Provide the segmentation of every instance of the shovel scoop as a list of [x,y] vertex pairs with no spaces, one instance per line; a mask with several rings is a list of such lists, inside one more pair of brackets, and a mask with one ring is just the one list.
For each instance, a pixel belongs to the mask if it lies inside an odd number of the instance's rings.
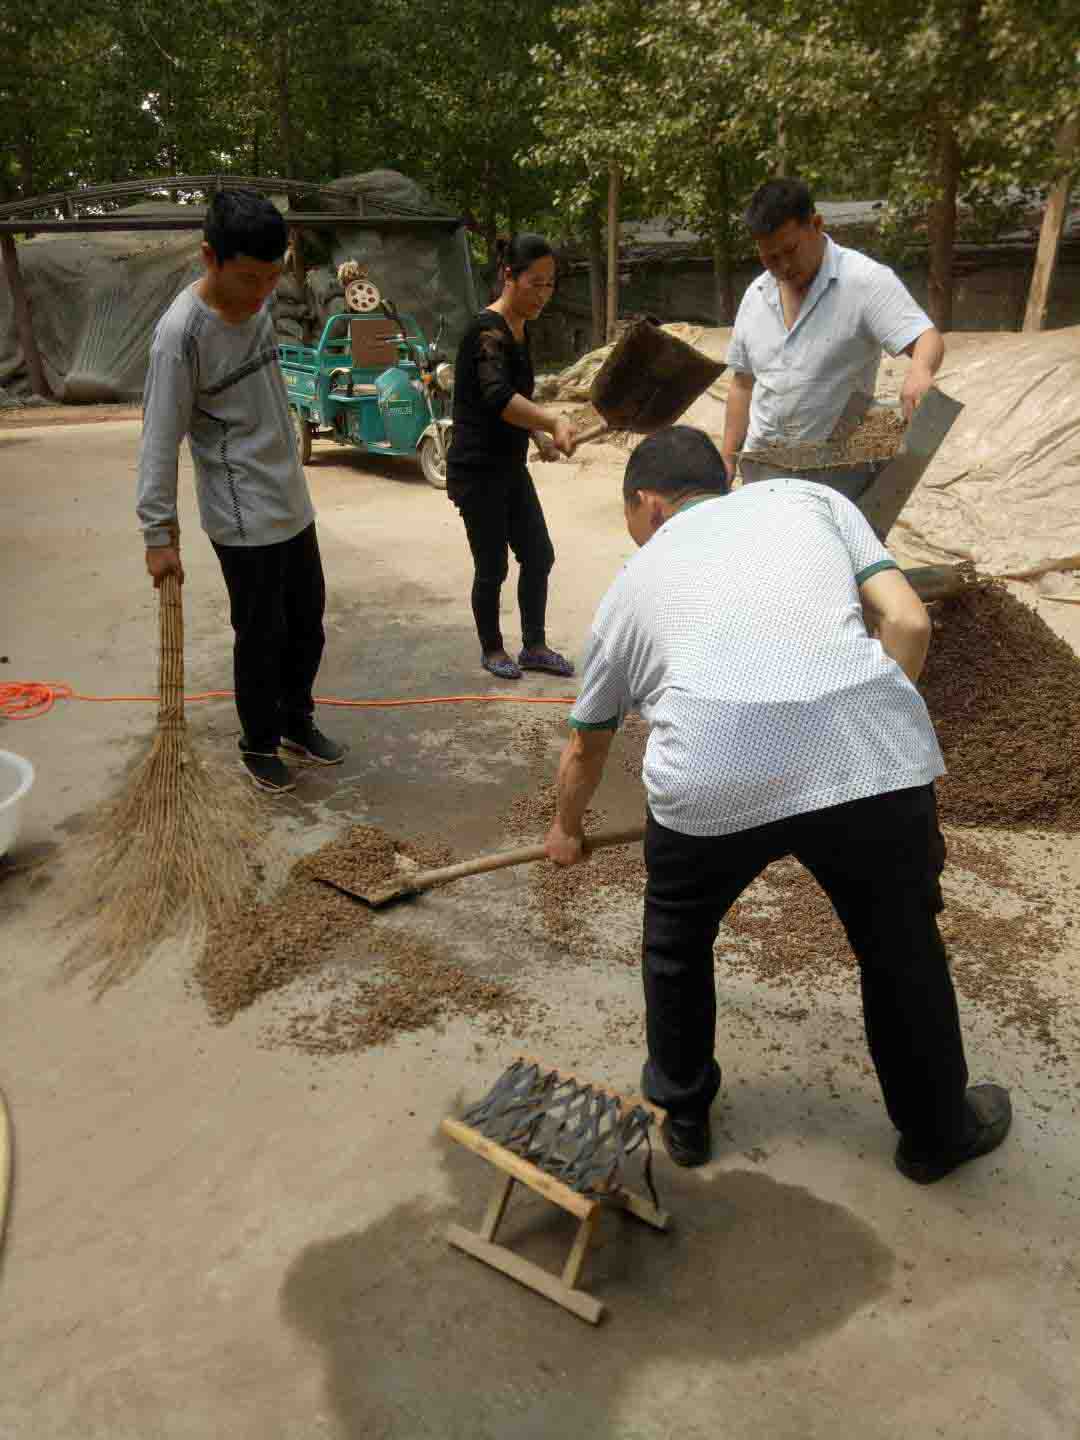
[[620,338],[595,376],[590,391],[590,401],[603,420],[579,433],[578,444],[600,437],[610,430],[649,434],[674,424],[686,410],[727,368],[651,322],[645,320],[636,322]]
[[[465,877],[499,869],[535,862],[545,858],[545,847],[541,844],[495,853],[436,869],[398,876],[363,888],[350,885],[337,878],[314,872],[314,879],[376,909],[415,896]],[[638,825],[626,829],[596,832],[586,836],[584,849],[588,853],[604,848],[640,842],[644,834],[644,826]]]

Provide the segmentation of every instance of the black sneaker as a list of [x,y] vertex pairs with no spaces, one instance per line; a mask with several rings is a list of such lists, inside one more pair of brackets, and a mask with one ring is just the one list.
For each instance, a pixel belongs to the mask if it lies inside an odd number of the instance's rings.
[[289,770],[276,752],[265,752],[241,750],[241,761],[250,778],[257,787],[273,793],[284,793],[294,790],[295,784]]
[[902,1137],[895,1153],[896,1168],[906,1177],[919,1184],[928,1184],[936,1182],[967,1161],[988,1153],[1002,1143],[1011,1127],[1012,1111],[1008,1090],[994,1084],[984,1084],[967,1089],[966,1100],[971,1126],[967,1139],[948,1153],[936,1155],[921,1154],[911,1150]]
[[678,1165],[685,1167],[695,1167],[705,1164],[711,1156],[711,1128],[708,1114],[701,1120],[674,1119],[669,1115],[665,1115],[660,1128],[661,1136],[670,1158]]
[[328,738],[310,721],[303,725],[295,727],[293,733],[283,735],[281,743],[284,748],[312,763],[329,766],[342,763],[345,756],[347,747]]

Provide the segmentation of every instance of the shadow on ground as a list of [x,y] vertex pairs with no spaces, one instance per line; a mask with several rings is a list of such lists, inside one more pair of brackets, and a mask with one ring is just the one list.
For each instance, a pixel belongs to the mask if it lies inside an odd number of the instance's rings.
[[[495,1173],[476,1158],[440,1140],[442,1163],[454,1198],[445,1205],[410,1200],[367,1228],[314,1244],[300,1254],[285,1276],[281,1298],[285,1318],[324,1351],[327,1398],[344,1437],[461,1440],[534,1440],[570,1432],[599,1439],[632,1434],[633,1407],[659,1369],[668,1390],[684,1365],[687,1384],[700,1385],[703,1366],[748,1364],[787,1352],[839,1326],[889,1288],[893,1254],[852,1212],[761,1174],[733,1169],[703,1177],[661,1168],[661,1201],[675,1216],[676,1228],[664,1236],[621,1215],[606,1215],[580,1283],[610,1307],[599,1329],[593,1328],[449,1246],[444,1233],[448,1220],[477,1225]],[[499,1239],[552,1270],[562,1267],[575,1222],[518,1187]],[[678,1403],[668,1418],[672,1434],[684,1431]]]

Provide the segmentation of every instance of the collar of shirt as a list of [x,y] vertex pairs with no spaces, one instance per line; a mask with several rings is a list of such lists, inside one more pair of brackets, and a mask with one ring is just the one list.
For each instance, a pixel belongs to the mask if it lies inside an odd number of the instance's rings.
[[[825,235],[825,248],[821,263],[804,300],[795,321],[788,334],[793,334],[811,313],[828,286],[839,279],[840,248],[829,237]],[[778,280],[770,273],[766,272],[759,283],[762,296],[773,309],[786,329]]]

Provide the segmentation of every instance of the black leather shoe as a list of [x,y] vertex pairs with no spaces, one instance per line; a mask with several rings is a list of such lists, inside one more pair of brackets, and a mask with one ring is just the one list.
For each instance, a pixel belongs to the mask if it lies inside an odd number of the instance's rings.
[[672,1162],[684,1167],[695,1167],[705,1164],[711,1156],[711,1126],[707,1115],[700,1121],[675,1119],[666,1114],[660,1126],[660,1134]]
[[323,765],[336,765],[342,763],[346,752],[346,747],[323,734],[312,722],[298,724],[281,737],[282,747],[310,762]]
[[970,1123],[968,1135],[963,1143],[943,1154],[928,1154],[915,1151],[901,1138],[895,1154],[896,1169],[916,1183],[929,1184],[942,1179],[961,1164],[991,1151],[1001,1144],[1010,1129],[1012,1116],[1009,1092],[996,1084],[983,1084],[967,1089],[966,1100]]
[[258,788],[276,794],[286,793],[294,789],[294,782],[287,767],[275,752],[242,750],[241,761],[249,777]]

